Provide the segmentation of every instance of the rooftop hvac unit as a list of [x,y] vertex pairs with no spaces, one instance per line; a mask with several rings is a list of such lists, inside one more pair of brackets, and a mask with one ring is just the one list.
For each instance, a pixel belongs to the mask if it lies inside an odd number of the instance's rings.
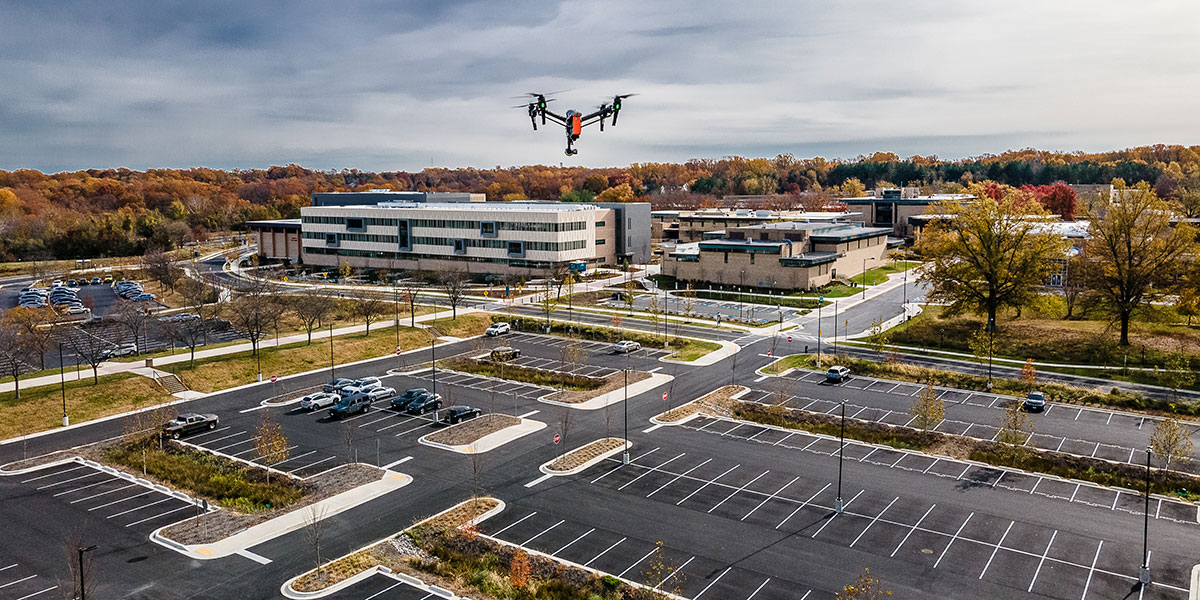
[[766,218],[770,216],[771,212],[772,211],[760,209],[755,212],[755,216],[762,218]]

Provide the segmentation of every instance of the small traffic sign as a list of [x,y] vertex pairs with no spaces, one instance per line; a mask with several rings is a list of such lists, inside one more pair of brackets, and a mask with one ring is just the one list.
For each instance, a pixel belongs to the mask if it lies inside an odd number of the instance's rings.
[[793,337],[789,335],[788,337],[787,335],[787,340],[789,343],[793,341],[792,338]]
[[396,354],[399,355],[402,353],[402,348],[401,346],[397,346],[396,349]]
[[819,296],[819,302],[823,303],[824,298],[822,297],[824,296]]
[[554,444],[559,444],[561,439],[559,434],[556,433],[554,436],[553,441]]
[[664,401],[666,401],[668,397],[668,392],[663,392],[662,397]]
[[767,352],[767,357],[771,357],[772,356],[772,352],[773,351],[769,350]]
[[277,376],[272,375],[270,378],[271,383],[275,383],[277,380]]

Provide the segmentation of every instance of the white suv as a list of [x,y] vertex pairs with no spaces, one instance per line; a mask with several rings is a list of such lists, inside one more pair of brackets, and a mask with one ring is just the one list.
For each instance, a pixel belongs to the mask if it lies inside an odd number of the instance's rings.
[[511,325],[506,322],[497,322],[486,329],[485,334],[488,336],[496,336],[509,333],[511,330]]

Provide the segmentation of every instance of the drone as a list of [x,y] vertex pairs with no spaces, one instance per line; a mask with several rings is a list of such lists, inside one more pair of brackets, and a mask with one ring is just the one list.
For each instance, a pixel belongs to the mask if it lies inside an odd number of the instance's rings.
[[580,136],[584,127],[598,122],[600,126],[600,131],[604,131],[605,121],[611,115],[611,125],[615,127],[622,104],[622,100],[636,94],[615,95],[610,102],[606,102],[598,106],[596,111],[589,114],[585,114],[570,109],[563,115],[556,114],[548,109],[548,104],[554,98],[546,98],[547,94],[533,92],[517,98],[531,97],[532,101],[525,105],[517,105],[512,108],[526,108],[534,130],[538,129],[538,117],[543,125],[547,124],[547,119],[563,126],[565,130],[567,145],[564,153],[568,156],[578,154],[578,150],[573,148],[573,144]]

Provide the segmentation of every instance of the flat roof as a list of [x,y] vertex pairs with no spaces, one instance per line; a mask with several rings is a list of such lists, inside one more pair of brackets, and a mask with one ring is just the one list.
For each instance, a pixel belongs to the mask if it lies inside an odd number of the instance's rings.
[[476,211],[480,212],[499,211],[526,212],[583,212],[596,210],[596,206],[590,204],[568,203],[534,203],[488,202],[457,203],[451,202],[380,202],[375,204],[304,207],[304,210],[315,209],[349,211],[360,211],[365,208],[400,209],[435,210]]
[[281,227],[288,228],[295,227],[297,228],[301,226],[301,219],[297,218],[293,219],[261,220],[244,222],[247,227]]

